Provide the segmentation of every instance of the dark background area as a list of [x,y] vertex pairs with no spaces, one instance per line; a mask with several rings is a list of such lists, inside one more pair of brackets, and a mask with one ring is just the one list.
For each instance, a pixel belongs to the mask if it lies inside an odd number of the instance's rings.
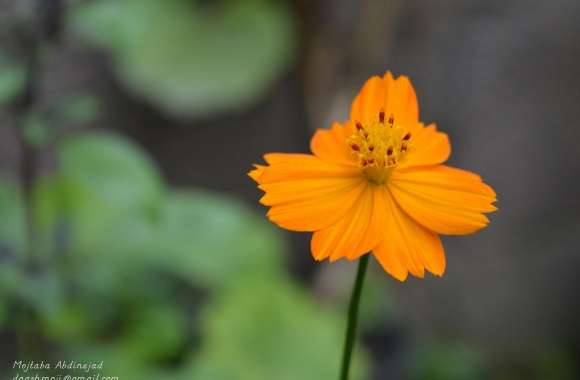
[[117,1],[1,0],[0,5],[0,223],[0,276],[0,375],[8,379],[15,359],[103,361],[108,374],[125,379],[332,379],[338,369],[345,306],[356,267],[352,262],[315,263],[309,252],[309,235],[281,232],[268,225],[257,201],[261,194],[245,173],[267,152],[306,152],[312,131],[347,117],[351,100],[367,77],[387,71],[410,76],[418,93],[423,122],[433,122],[450,135],[453,152],[449,164],[477,172],[497,191],[499,211],[491,215],[491,226],[474,236],[444,238],[448,263],[445,277],[397,282],[374,265],[365,294],[361,353],[355,372],[362,379],[576,379],[580,374],[579,282],[580,166],[580,2],[574,0],[540,1],[462,1],[458,0],[320,1]]

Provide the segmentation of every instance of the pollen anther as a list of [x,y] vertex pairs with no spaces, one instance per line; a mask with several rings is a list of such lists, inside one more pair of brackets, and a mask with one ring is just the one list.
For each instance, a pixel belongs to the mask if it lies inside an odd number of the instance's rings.
[[364,123],[356,121],[355,125],[356,129],[354,133],[347,139],[347,143],[351,150],[353,155],[356,155],[360,167],[368,178],[374,182],[379,183],[384,183],[387,179],[392,168],[404,161],[407,154],[412,149],[411,142],[411,134],[405,126],[394,123],[394,118],[392,114],[389,118],[389,128],[384,127],[385,114],[382,109],[373,121]]

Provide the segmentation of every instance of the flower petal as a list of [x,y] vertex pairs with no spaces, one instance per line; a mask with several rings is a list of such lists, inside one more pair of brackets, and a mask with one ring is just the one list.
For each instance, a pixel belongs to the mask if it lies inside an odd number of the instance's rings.
[[[266,195],[260,200],[264,204],[273,204],[267,214],[268,218],[274,223],[289,230],[298,231],[315,231],[328,227],[344,216],[358,200],[365,191],[367,184],[362,178],[349,179],[329,180],[324,183],[312,184],[308,180],[265,185],[260,186],[266,190]],[[294,194],[287,190],[291,188],[295,189]]]
[[413,129],[419,120],[419,112],[416,94],[412,85],[408,77],[401,76],[394,80],[392,73],[388,72],[381,78],[376,76],[369,79],[364,85],[352,104],[350,117],[352,122],[359,121],[363,123],[375,121],[381,109],[386,112],[387,117],[393,116],[396,122],[404,125],[408,128]]
[[408,272],[419,278],[424,277],[424,268],[436,275],[441,276],[445,269],[445,260],[444,249],[438,236],[413,220],[404,212],[391,196],[386,195],[386,204],[387,222],[385,226],[385,236],[382,241],[373,251],[375,257],[387,272],[400,281],[404,281],[407,277]]
[[267,168],[263,165],[259,165],[255,164],[254,167],[254,169],[247,173],[249,177],[251,177],[254,181],[258,182],[259,179],[263,173],[265,168]]
[[388,96],[386,100],[385,108],[387,116],[389,115],[393,115],[396,123],[400,123],[408,128],[412,128],[418,124],[419,120],[419,107],[415,91],[408,76],[400,76],[394,81],[390,72],[387,72],[384,77],[385,82],[389,85]]
[[389,187],[390,191],[401,208],[418,222],[433,231],[443,234],[467,234],[472,233],[486,226],[490,222],[483,213],[495,211],[496,207],[491,204],[496,201],[496,195],[492,188],[482,182],[480,177],[476,174],[442,165],[426,167],[417,167],[399,170],[395,170],[391,175]]
[[302,180],[302,179],[360,177],[360,172],[358,168],[335,164],[324,161],[313,155],[303,154],[269,153],[265,155],[264,159],[271,165],[264,168],[257,181],[260,184],[272,183],[291,180]]
[[414,150],[409,153],[406,159],[399,167],[401,168],[415,166],[440,164],[447,160],[451,152],[451,146],[447,134],[441,132],[437,132],[436,125],[432,124],[426,127],[419,126],[414,133],[412,139]]
[[351,109],[350,118],[352,122],[358,121],[363,123],[367,123],[376,119],[381,109],[385,110],[385,103],[387,99],[387,95],[388,87],[383,79],[377,76],[374,76],[366,81],[359,93],[355,98],[352,104]]
[[260,199],[260,203],[267,206],[271,206],[299,202],[319,197],[330,197],[334,193],[341,193],[352,189],[362,182],[362,178],[323,178],[315,179],[291,180],[264,184],[257,186],[265,192],[264,196]]
[[335,122],[330,129],[318,129],[312,138],[310,146],[312,153],[323,160],[330,162],[347,165],[356,165],[357,163],[356,157],[347,145],[347,139],[354,131],[349,121],[343,125]]
[[344,216],[339,221],[327,228],[314,232],[311,242],[312,254],[317,261],[330,257],[331,262],[344,257],[348,259],[353,260],[368,252],[378,245],[382,237],[382,231],[385,221],[384,207],[380,206],[384,203],[384,187],[368,184],[366,190],[360,198]]
[[270,220],[281,227],[296,231],[313,231],[328,227],[342,217],[358,199],[366,187],[366,183],[357,168],[334,164],[326,162],[312,155],[275,153],[265,155],[265,160],[271,165],[267,166],[258,165],[249,174],[259,185],[265,193],[260,202],[265,205],[271,207],[267,214]]

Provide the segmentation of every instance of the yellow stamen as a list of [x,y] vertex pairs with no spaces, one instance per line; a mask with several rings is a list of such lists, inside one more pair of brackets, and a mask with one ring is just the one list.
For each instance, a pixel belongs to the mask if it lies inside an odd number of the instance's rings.
[[412,148],[411,140],[412,136],[404,126],[397,124],[392,114],[389,118],[387,124],[385,124],[385,112],[381,110],[377,116],[376,120],[366,124],[359,122],[355,122],[356,130],[347,140],[347,144],[358,158],[359,166],[370,181],[381,184],[386,182],[392,168],[404,161],[405,157]]

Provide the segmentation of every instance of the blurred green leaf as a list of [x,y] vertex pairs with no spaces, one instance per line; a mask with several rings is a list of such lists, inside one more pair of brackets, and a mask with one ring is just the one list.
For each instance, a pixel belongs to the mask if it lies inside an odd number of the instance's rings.
[[48,123],[41,114],[32,112],[26,115],[24,118],[20,127],[22,128],[24,138],[28,144],[38,147],[43,145],[47,143],[50,137],[51,132]]
[[[299,379],[304,380],[334,379],[338,377],[342,343],[343,321],[339,314],[335,314],[318,306],[303,292],[288,282],[274,279],[267,281],[258,278],[242,283],[219,296],[203,311],[202,320],[204,345],[194,365],[192,380],[243,380],[266,379],[289,380]],[[360,379],[365,372],[362,357],[356,356],[352,379]]]
[[423,347],[416,359],[415,372],[412,378],[418,380],[470,380],[483,379],[484,367],[485,359],[482,353],[473,347],[457,344],[446,344],[441,342],[436,344],[430,344]]
[[22,253],[26,246],[25,235],[25,228],[24,209],[22,199],[19,190],[15,184],[2,178],[0,181],[0,256],[13,255],[18,255]]
[[3,106],[11,101],[22,92],[26,84],[26,71],[23,65],[12,62],[1,56],[0,57],[0,106]]
[[0,326],[3,326],[8,315],[9,308],[7,302],[7,298],[3,291],[0,288]]
[[21,272],[18,261],[11,260],[4,257],[0,262],[0,327],[4,324],[13,310],[14,300],[17,299],[17,293],[20,291],[19,286],[23,281],[24,277]]
[[249,208],[230,198],[198,190],[165,192],[159,174],[151,161],[136,147],[116,136],[99,133],[75,137],[65,142],[60,148],[61,176],[44,179],[37,187],[35,209],[44,247],[54,245],[63,227],[68,243],[59,249],[71,249],[84,265],[92,263],[91,273],[99,273],[99,261],[107,262],[107,275],[113,277],[116,270],[122,271],[129,265],[133,271],[147,267],[161,269],[174,273],[196,286],[219,287],[233,284],[245,277],[281,276],[283,245],[278,232]]
[[41,271],[34,273],[27,273],[21,277],[21,279],[14,288],[22,301],[26,302],[29,305],[40,315],[48,315],[54,313],[64,303],[62,288],[63,290],[62,280],[49,271]]
[[186,342],[187,336],[187,321],[183,313],[181,313],[177,307],[161,300],[156,300],[156,305],[144,305],[140,308],[136,309],[131,320],[128,323],[129,328],[122,343],[127,351],[132,353],[146,363],[158,361],[176,352]]
[[[60,175],[42,179],[35,192],[36,219],[44,244],[56,246],[51,257],[69,264],[63,267],[63,279],[75,285],[73,294],[62,299],[62,293],[49,291],[43,314],[43,322],[47,335],[64,344],[78,359],[98,357],[105,361],[109,375],[129,378],[154,379],[242,380],[247,379],[316,379],[336,377],[342,342],[343,320],[339,315],[317,306],[305,292],[293,286],[282,265],[283,246],[278,232],[252,210],[233,198],[200,190],[166,191],[155,164],[138,147],[115,135],[100,133],[72,136],[58,147]],[[202,346],[198,355],[185,347],[192,333],[187,313],[179,306],[173,289],[166,281],[176,275],[186,280],[189,285],[211,288],[208,310],[203,311],[202,323],[194,329],[200,336]],[[184,368],[165,370],[158,364],[172,355],[187,355],[193,361]],[[110,332],[114,326],[115,335],[104,341],[98,339],[100,333]],[[363,374],[364,365],[359,357],[355,369],[357,375]],[[63,289],[46,282],[46,290]],[[36,289],[38,296],[45,296],[44,290]]]
[[128,351],[125,346],[119,346],[112,344],[94,344],[91,346],[83,345],[73,348],[71,357],[80,362],[95,362],[95,358],[103,362],[103,369],[99,371],[101,378],[108,376],[123,379],[156,380],[184,380],[187,378],[178,377],[173,373],[169,371],[161,370],[152,363],[147,363],[134,356],[132,351]]
[[537,375],[536,379],[543,380],[567,380],[578,379],[577,366],[577,361],[572,351],[562,347],[549,347],[541,354],[536,366]]
[[114,248],[106,240],[110,232],[122,227],[129,217],[136,218],[148,218],[154,215],[162,199],[164,186],[157,168],[144,152],[123,138],[112,134],[94,133],[76,136],[65,141],[59,148],[59,162],[61,173],[60,183],[51,191],[60,191],[63,199],[62,210],[69,219],[72,231],[74,249],[82,251],[101,252]]
[[70,301],[62,304],[60,308],[51,313],[41,315],[44,329],[46,335],[62,343],[81,342],[96,331],[89,309]]
[[0,299],[0,303],[11,300],[22,307],[32,311],[37,315],[42,316],[50,315],[57,311],[62,305],[64,301],[62,290],[62,281],[49,270],[26,270],[20,261],[5,261],[0,263],[0,294],[4,299]]
[[116,225],[121,227],[107,230],[107,234],[99,240],[103,243],[98,250],[111,260],[126,260],[132,267],[143,265],[167,271],[176,275],[193,285],[210,288],[217,288],[236,285],[238,281],[256,276],[263,277],[281,276],[283,244],[279,233],[250,209],[238,202],[225,196],[216,195],[198,190],[167,192],[155,218],[151,219],[129,215],[124,219],[119,219]]
[[83,3],[72,12],[70,19],[74,29],[82,36],[108,50],[112,56],[120,80],[132,91],[144,97],[168,113],[182,117],[214,114],[224,110],[244,108],[256,102],[267,90],[288,64],[292,55],[295,39],[290,12],[285,7],[283,2],[250,0],[217,2],[213,4],[203,4],[188,0],[170,0],[166,1],[148,0],[110,0]]
[[229,285],[236,286],[237,282],[245,278],[260,277],[273,277],[282,275],[281,256],[283,249],[279,234],[269,224],[257,217],[253,211],[233,199],[200,191],[178,191],[170,193],[162,209],[159,226],[152,245],[156,259],[166,267],[188,279],[192,279],[199,285],[217,287]]
[[59,229],[63,220],[69,216],[66,205],[69,200],[67,196],[70,190],[64,178],[59,176],[52,176],[42,178],[38,181],[34,189],[33,196],[33,213],[37,230],[36,239],[36,247],[39,254],[45,256],[54,253],[57,249],[63,247],[57,247],[57,241]]
[[93,121],[98,116],[100,109],[100,105],[98,99],[94,96],[90,94],[75,94],[74,96],[68,97],[60,101],[56,105],[56,111],[59,117],[65,120],[65,121],[80,124],[87,123]]
[[140,360],[147,362],[158,360],[164,355],[169,355],[174,352],[187,336],[186,313],[180,310],[170,286],[169,277],[162,280],[157,276],[152,276],[153,271],[146,273],[141,268],[106,260],[85,260],[86,265],[72,269],[75,273],[68,273],[67,278],[69,286],[75,290],[67,292],[66,302],[61,304],[50,313],[45,313],[42,317],[47,334],[64,343],[73,345],[80,344],[91,345],[98,344],[99,337],[110,334],[111,329],[115,331],[114,342]]
[[159,201],[163,187],[158,169],[153,162],[142,150],[120,136],[104,133],[85,133],[66,140],[59,148],[59,162],[61,171],[68,181],[79,187],[79,191],[85,192],[106,203],[111,207],[125,209],[149,207]]

